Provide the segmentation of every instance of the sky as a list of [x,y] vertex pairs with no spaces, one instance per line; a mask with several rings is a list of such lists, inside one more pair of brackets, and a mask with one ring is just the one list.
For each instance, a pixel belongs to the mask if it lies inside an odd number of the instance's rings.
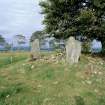
[[29,38],[34,31],[35,33],[35,31],[43,29],[43,25],[42,24],[43,17],[40,13],[41,9],[38,4],[40,0],[0,0],[0,34],[4,36],[10,43],[12,38],[13,40],[14,35],[22,34],[25,35],[29,40]]

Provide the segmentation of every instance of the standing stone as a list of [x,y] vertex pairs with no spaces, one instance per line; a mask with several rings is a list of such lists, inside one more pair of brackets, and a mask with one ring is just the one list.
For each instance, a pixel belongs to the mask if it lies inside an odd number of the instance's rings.
[[94,39],[91,44],[91,52],[94,53],[100,53],[102,50],[102,45],[101,41],[99,41],[96,39]]
[[81,53],[81,42],[80,42],[76,40],[75,39],[74,37],[70,37],[67,42],[66,45],[66,61],[71,64],[76,63],[78,63]]
[[80,58],[82,49],[82,45],[80,41],[76,40],[75,39],[76,43],[76,47],[75,58],[75,63],[79,63],[78,62]]
[[39,43],[39,39],[35,39],[31,44],[31,59],[34,60],[40,57],[40,50]]

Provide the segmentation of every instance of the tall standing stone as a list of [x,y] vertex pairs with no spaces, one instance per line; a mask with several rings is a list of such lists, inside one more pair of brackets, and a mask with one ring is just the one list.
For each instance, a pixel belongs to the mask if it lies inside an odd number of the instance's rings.
[[33,60],[39,58],[40,56],[40,52],[39,39],[35,39],[31,44],[31,57]]
[[81,53],[81,42],[80,42],[76,40],[75,39],[74,37],[70,37],[67,41],[66,46],[66,61],[71,64],[76,63],[78,63]]

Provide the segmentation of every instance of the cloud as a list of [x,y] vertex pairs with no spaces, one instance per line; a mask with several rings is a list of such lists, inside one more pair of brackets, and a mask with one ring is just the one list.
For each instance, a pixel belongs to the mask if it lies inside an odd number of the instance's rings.
[[30,34],[36,30],[39,30],[43,28],[42,24],[41,23],[43,19],[43,16],[39,14],[40,10],[40,7],[38,5],[39,0],[0,0],[0,34],[2,34],[6,37],[8,38],[9,37],[17,34],[21,34],[28,35],[28,38]]

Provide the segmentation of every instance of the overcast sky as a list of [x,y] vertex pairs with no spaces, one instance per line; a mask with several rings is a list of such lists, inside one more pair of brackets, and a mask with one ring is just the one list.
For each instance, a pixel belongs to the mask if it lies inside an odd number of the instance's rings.
[[7,38],[9,41],[14,35],[21,34],[22,34],[28,37],[32,34],[31,33],[37,30],[41,30],[43,27],[41,23],[42,23],[43,18],[40,14],[39,11],[40,13],[40,6],[39,8],[38,4],[40,0],[0,0],[0,34]]

